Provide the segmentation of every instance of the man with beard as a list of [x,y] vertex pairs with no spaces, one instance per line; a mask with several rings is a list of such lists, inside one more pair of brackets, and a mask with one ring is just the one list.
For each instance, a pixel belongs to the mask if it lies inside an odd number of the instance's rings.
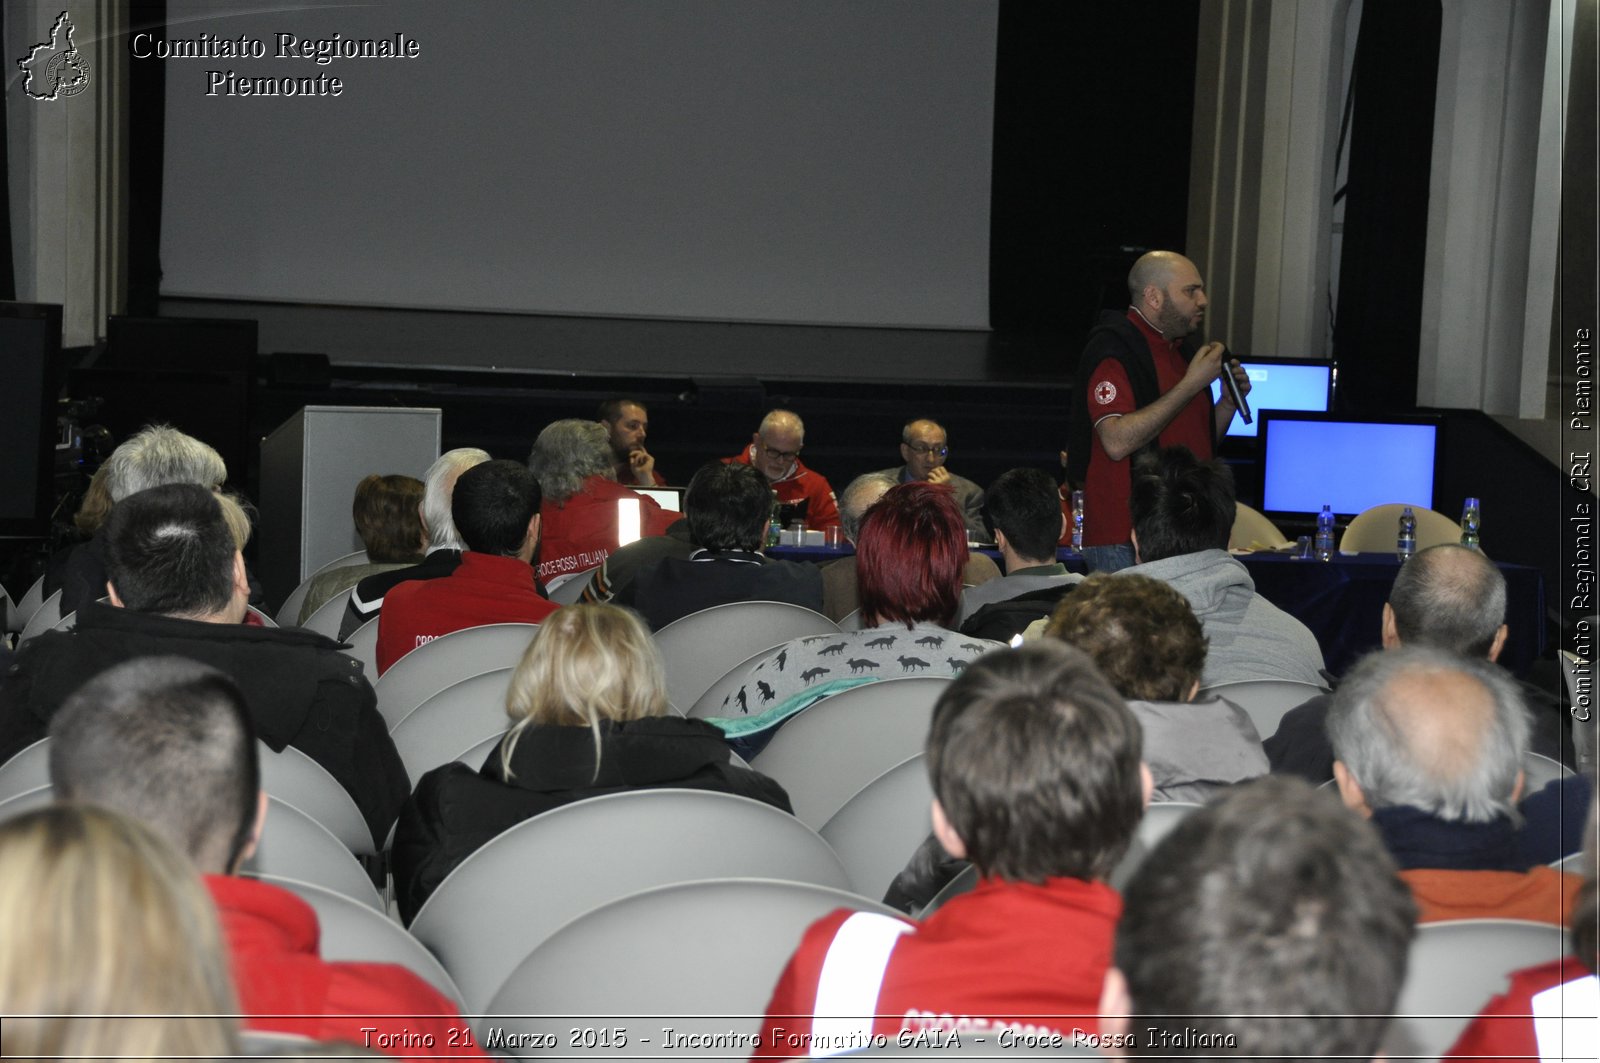
[[[1225,345],[1217,340],[1197,349],[1190,337],[1200,330],[1208,301],[1201,276],[1192,261],[1172,251],[1151,251],[1138,258],[1128,277],[1130,304],[1125,314],[1106,312],[1090,335],[1077,369],[1068,451],[1073,456],[1068,479],[1085,485],[1085,556],[1091,571],[1113,571],[1133,564],[1129,503],[1131,458],[1146,449],[1184,444],[1201,460],[1209,458],[1236,410],[1227,393],[1213,409],[1209,385],[1222,371]],[[1228,366],[1242,395],[1250,390],[1249,378],[1234,359]]]
[[644,447],[649,425],[648,411],[642,403],[632,398],[619,397],[605,400],[599,405],[597,418],[607,429],[615,464],[618,482],[626,485],[647,487],[664,485],[666,481],[655,467],[655,459]]

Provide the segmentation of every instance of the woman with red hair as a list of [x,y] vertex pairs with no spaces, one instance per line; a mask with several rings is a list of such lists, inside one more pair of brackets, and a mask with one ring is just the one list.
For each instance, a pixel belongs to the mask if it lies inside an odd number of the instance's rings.
[[1002,648],[1004,644],[963,636],[951,628],[959,609],[963,570],[968,558],[966,524],[950,488],[925,482],[909,482],[890,489],[864,515],[857,544],[862,630],[793,640],[754,665],[723,706],[723,717],[714,721],[749,754],[760,750],[781,721],[830,694],[876,680],[913,675],[953,676],[983,653]]

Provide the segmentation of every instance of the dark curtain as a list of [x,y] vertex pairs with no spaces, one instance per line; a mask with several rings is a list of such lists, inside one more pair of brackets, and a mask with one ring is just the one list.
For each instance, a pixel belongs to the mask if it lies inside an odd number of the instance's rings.
[[1199,18],[1198,0],[1175,0],[1155,5],[1108,2],[1043,3],[1001,0],[997,43],[991,219],[990,316],[994,330],[1070,333],[1073,360],[1100,304],[1125,305],[1125,275],[1139,249],[1183,247],[1186,231],[1190,149]]
[[1340,405],[1346,412],[1364,414],[1404,411],[1415,407],[1420,336],[1420,305],[1424,267],[1435,103],[1442,15],[1439,0],[1369,0],[1362,9],[1353,74],[1354,101],[1338,300],[1335,311],[1334,350],[1339,366]]
[[[127,314],[140,318],[157,315],[161,276],[159,237],[161,225],[164,137],[165,61],[153,60],[129,61],[129,170],[128,297]],[[132,32],[143,30],[164,34],[166,27],[166,0],[132,0],[129,7]]]

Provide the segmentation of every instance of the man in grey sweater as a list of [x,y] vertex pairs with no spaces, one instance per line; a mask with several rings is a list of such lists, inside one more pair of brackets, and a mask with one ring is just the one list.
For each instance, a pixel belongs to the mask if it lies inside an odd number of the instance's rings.
[[1278,679],[1322,685],[1323,656],[1316,639],[1305,625],[1257,594],[1245,566],[1228,554],[1227,545],[1237,508],[1231,472],[1218,460],[1199,461],[1186,447],[1170,447],[1135,467],[1130,504],[1136,565],[1122,571],[1164,580],[1186,597],[1203,627],[1210,644],[1202,685],[1206,687],[1243,680]]

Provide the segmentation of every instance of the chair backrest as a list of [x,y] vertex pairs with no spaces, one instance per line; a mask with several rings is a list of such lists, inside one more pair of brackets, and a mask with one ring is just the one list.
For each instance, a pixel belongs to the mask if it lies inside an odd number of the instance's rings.
[[576,603],[597,568],[593,567],[582,571],[566,574],[557,577],[546,584],[546,590],[549,600],[559,605],[567,605]]
[[317,576],[337,568],[369,563],[369,557],[364,549],[343,555],[325,563],[307,577],[306,583]]
[[314,577],[308,577],[292,590],[280,606],[275,615],[275,619],[280,626],[291,626],[296,624],[302,606],[307,596]]
[[374,684],[379,710],[391,730],[415,708],[433,695],[462,680],[494,669],[515,668],[539,627],[535,624],[508,623],[477,626],[452,632],[414,649],[395,662]]
[[735,693],[746,677],[746,673],[758,662],[777,651],[785,643],[780,643],[762,648],[730,668],[708,688],[684,714],[691,718],[707,718],[730,715],[724,706],[724,701]]
[[244,866],[244,872],[253,875],[292,879],[324,887],[367,905],[381,913],[386,913],[386,905],[368,874],[346,846],[322,825],[303,812],[277,798],[269,797],[267,813],[260,840],[254,853]]
[[20,630],[21,622],[17,617],[17,610],[8,593],[3,586],[0,586],[0,634],[16,632]]
[[262,790],[320,823],[356,855],[368,855],[377,852],[371,832],[352,797],[323,767],[299,749],[287,745],[281,753],[275,753],[265,743],[259,742]]
[[427,771],[456,759],[459,754],[483,741],[503,734],[509,725],[506,709],[506,695],[514,669],[500,668],[467,678],[431,696],[392,728],[391,735],[411,780],[419,780]]
[[1199,803],[1185,802],[1153,802],[1147,806],[1125,855],[1110,876],[1110,882],[1120,892],[1125,888],[1150,852],[1183,818],[1202,807]]
[[[261,839],[253,856],[245,863],[245,873],[260,876],[272,875],[305,881],[333,890],[382,912],[386,910],[385,904],[365,870],[346,847],[325,828],[305,814],[276,798],[269,797],[267,814]],[[46,783],[0,800],[0,820],[50,804],[55,798],[53,785]]]
[[48,763],[50,738],[46,737],[26,746],[0,765],[0,801],[50,783]]
[[1248,550],[1265,548],[1275,550],[1287,545],[1291,542],[1274,523],[1259,511],[1243,503],[1236,503],[1236,517],[1230,533],[1229,550]]
[[503,732],[481,740],[468,749],[457,755],[453,760],[467,765],[476,771],[480,769],[487,760],[491,751],[497,747],[504,736]]
[[861,610],[857,608],[844,616],[838,623],[838,627],[841,632],[858,631],[862,629],[862,617]]
[[756,769],[779,781],[789,793],[796,817],[809,826],[819,828],[870,781],[924,749],[933,706],[950,681],[947,677],[918,676],[883,680],[846,690],[821,701],[787,720],[753,762]]
[[682,617],[653,634],[664,661],[669,699],[676,706],[686,708],[693,705],[709,686],[736,664],[762,648],[810,635],[838,633],[839,628],[823,615],[800,606],[780,602],[760,601],[719,605]]
[[398,923],[365,904],[318,885],[270,875],[259,875],[260,879],[297,895],[315,910],[320,927],[320,955],[330,961],[388,963],[409,969],[459,1006],[463,1003],[460,990],[434,956]]
[[359,627],[343,641],[350,647],[344,651],[348,655],[363,664],[363,673],[371,682],[377,678],[376,652],[379,617],[374,617]]
[[335,594],[320,606],[302,623],[298,626],[336,640],[354,588],[350,588]]
[[933,794],[927,775],[924,754],[920,752],[873,780],[848,800],[818,832],[833,848],[849,873],[856,892],[867,897],[882,898],[906,863],[931,832],[930,808]]
[[412,932],[437,955],[455,978],[472,1010],[483,1011],[506,977],[526,955],[566,922],[608,901],[654,886],[699,879],[748,876],[803,881],[844,889],[850,880],[835,854],[819,836],[776,808],[747,798],[700,790],[641,790],[589,799],[557,808],[515,826],[473,853],[440,884],[413,919]]
[[1302,682],[1286,680],[1246,680],[1209,687],[1201,691],[1199,697],[1203,699],[1215,696],[1224,698],[1243,709],[1253,722],[1261,739],[1269,738],[1277,731],[1280,721],[1287,712],[1317,696],[1328,692],[1325,688]]
[[1420,926],[1410,948],[1406,978],[1395,1008],[1395,1021],[1385,1040],[1384,1051],[1393,1058],[1411,1055],[1434,1060],[1447,1051],[1489,999],[1504,989],[1510,972],[1555,961],[1567,951],[1563,929],[1553,925],[1525,921],[1484,919],[1440,922]]
[[8,630],[21,631],[42,604],[44,599],[43,589],[45,577],[41,575],[24,593],[15,603],[12,622],[15,626]]
[[1525,751],[1522,760],[1524,776],[1523,796],[1534,793],[1550,783],[1573,774],[1572,770],[1550,757],[1530,751]]
[[55,797],[52,784],[43,785],[0,799],[0,822],[15,815],[48,805],[54,801]]
[[574,919],[538,947],[511,973],[486,1011],[512,1017],[491,1020],[509,1032],[567,1035],[574,1023],[555,1016],[613,1015],[672,1016],[662,1023],[685,1035],[756,1034],[773,988],[807,925],[839,907],[888,915],[900,914],[863,897],[814,884],[743,878],[673,884],[623,897]]
[[[1369,508],[1353,518],[1340,539],[1339,548],[1340,552],[1395,552],[1399,519],[1407,503],[1388,503]],[[1460,524],[1446,515],[1418,505],[1411,505],[1416,521],[1416,546],[1418,550],[1445,543],[1459,543],[1462,532]]]
[[32,613],[23,625],[19,638],[19,642],[27,640],[54,628],[62,618],[60,607],[63,592],[58,589],[43,601]]

